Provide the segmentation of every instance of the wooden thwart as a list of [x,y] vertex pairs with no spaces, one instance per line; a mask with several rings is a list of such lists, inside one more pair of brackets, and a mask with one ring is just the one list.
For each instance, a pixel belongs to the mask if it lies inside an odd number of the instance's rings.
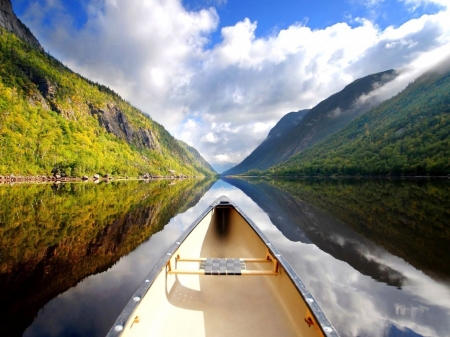
[[[278,266],[278,262],[271,254],[268,249],[265,258],[217,258],[187,257],[181,258],[178,254],[175,259],[175,269],[172,269],[171,261],[167,262],[166,270],[167,274],[177,275],[175,274],[192,275],[212,275],[223,276],[228,275],[257,276],[265,276],[263,275],[275,276],[279,274]],[[247,270],[245,263],[272,263],[273,267],[272,270]],[[177,269],[178,262],[200,262],[200,269],[197,270],[193,269]]]
[[[268,263],[272,262],[271,260],[260,258],[240,258],[241,261],[248,263]],[[205,261],[208,259],[206,258],[176,258],[176,261],[179,262],[200,262]]]
[[[240,275],[245,276],[262,276],[267,275],[274,276],[278,275],[278,272],[276,272],[265,270],[241,270]],[[168,270],[167,273],[175,275],[176,274],[193,275],[206,275],[204,270],[182,270],[176,269],[174,270]],[[225,275],[219,274],[211,274],[214,275],[219,276],[223,276]],[[226,274],[229,275],[231,274]]]

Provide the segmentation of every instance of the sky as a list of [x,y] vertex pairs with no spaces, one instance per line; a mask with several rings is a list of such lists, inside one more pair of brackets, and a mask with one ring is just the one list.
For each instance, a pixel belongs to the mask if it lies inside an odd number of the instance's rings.
[[312,107],[358,78],[389,69],[408,69],[385,92],[386,98],[394,95],[435,63],[450,55],[450,0],[280,0],[274,1],[246,0],[12,0],[14,11],[31,30],[46,50],[73,70],[94,81],[107,85],[136,107],[164,126],[172,135],[195,147],[219,173],[238,164],[259,145],[282,116],[290,112]]

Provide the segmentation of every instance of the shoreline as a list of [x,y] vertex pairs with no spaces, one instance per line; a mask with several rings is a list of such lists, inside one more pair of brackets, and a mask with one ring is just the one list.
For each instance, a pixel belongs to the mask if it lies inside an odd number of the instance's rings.
[[82,182],[92,182],[96,183],[103,182],[131,180],[143,180],[147,181],[154,180],[159,180],[163,179],[167,180],[184,179],[194,179],[201,178],[201,176],[166,176],[134,177],[85,177],[65,177],[43,176],[0,176],[0,185],[5,184],[28,183],[59,183]]
[[375,179],[379,178],[388,179],[393,179],[424,178],[446,178],[450,179],[450,174],[446,175],[288,175],[284,176],[268,175],[236,175],[224,176],[224,178],[230,178],[234,179],[243,178],[260,178],[271,179],[275,178],[288,179],[306,179],[310,178],[337,179],[348,179],[352,178],[359,179]]

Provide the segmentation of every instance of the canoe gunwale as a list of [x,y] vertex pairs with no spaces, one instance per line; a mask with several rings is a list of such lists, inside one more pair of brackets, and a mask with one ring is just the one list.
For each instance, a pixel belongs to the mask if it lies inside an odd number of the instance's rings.
[[122,330],[115,328],[120,327],[124,328],[137,306],[150,288],[160,273],[167,265],[170,259],[179,247],[203,219],[216,207],[233,207],[245,220],[265,244],[269,252],[278,262],[286,272],[303,299],[310,312],[320,326],[321,333],[328,337],[339,337],[339,335],[322,310],[313,296],[292,267],[277,248],[273,246],[271,242],[253,221],[235,204],[225,196],[222,196],[217,199],[209,206],[205,210],[181,235],[169,248],[159,261],[145,278],[133,295],[109,331],[107,337],[121,336]]
[[163,255],[159,261],[145,278],[126,305],[106,336],[111,337],[120,336],[123,330],[116,330],[116,327],[121,327],[123,329],[134,311],[139,304],[140,300],[136,301],[136,298],[142,299],[150,288],[160,273],[162,269],[166,267],[171,257],[188,236],[203,219],[208,213],[212,211],[217,202],[214,202],[194,221],[168,249],[165,255]]
[[328,319],[313,296],[309,291],[306,286],[289,263],[280,252],[270,241],[254,222],[236,205],[234,203],[230,202],[235,209],[248,223],[263,241],[272,255],[277,259],[279,263],[284,269],[304,300],[311,313],[320,325],[320,329],[325,336],[330,337],[339,337],[339,335],[334,327]]

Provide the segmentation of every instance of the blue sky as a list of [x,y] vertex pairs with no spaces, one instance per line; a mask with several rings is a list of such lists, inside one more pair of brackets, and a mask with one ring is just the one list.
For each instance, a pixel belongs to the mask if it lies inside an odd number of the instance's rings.
[[[352,0],[343,1],[331,0],[310,1],[306,0],[278,0],[274,1],[248,0],[207,1],[201,0],[186,0],[181,2],[187,10],[197,11],[214,5],[220,17],[220,23],[216,41],[220,40],[220,27],[230,26],[246,18],[258,21],[257,37],[271,35],[274,30],[284,29],[297,22],[305,23],[309,27],[313,29],[322,29],[339,22],[352,22],[348,18],[364,17],[369,18],[378,24],[383,29],[390,25],[399,26],[412,18],[416,18],[426,14],[435,14],[443,7],[439,4],[428,2],[421,3],[413,10],[400,1],[374,1]],[[88,0],[67,0],[61,3],[74,19],[73,23],[75,27],[80,28],[85,24],[88,18],[86,11]],[[16,14],[23,15],[31,3],[36,2],[40,4],[46,3],[46,1],[14,0],[13,4]]]
[[[269,1],[253,0],[185,0],[181,2],[187,11],[195,11],[214,6],[220,18],[218,29],[212,35],[211,46],[221,41],[220,28],[230,26],[246,18],[258,22],[258,27],[255,32],[256,37],[262,37],[270,35],[295,23],[302,23],[313,29],[322,29],[340,22],[346,22],[353,26],[359,25],[351,19],[359,18],[368,18],[378,25],[382,30],[391,25],[397,27],[413,18],[418,18],[425,14],[436,14],[443,6],[432,2],[420,2],[416,5],[405,6],[403,1],[349,0],[344,1],[336,0],[322,0],[318,1],[302,0],[273,0]],[[89,1],[85,0],[65,0],[60,3],[73,20],[72,25],[79,30],[85,25],[88,19],[87,8]],[[12,0],[17,15],[23,15],[31,3],[44,4],[48,1],[42,0],[33,1],[27,0]],[[50,23],[53,12],[49,11],[45,22]]]
[[[310,1],[306,0],[279,0],[275,1],[241,0],[228,0],[225,4],[219,4],[216,8],[220,17],[220,27],[227,26],[231,26],[247,17],[252,21],[258,21],[257,37],[267,36],[278,30],[287,28],[297,22],[302,23],[313,29],[323,29],[339,22],[346,22],[353,26],[359,24],[350,20],[359,17],[369,18],[383,29],[390,25],[399,26],[412,18],[416,18],[426,14],[434,14],[439,11],[441,6],[431,3],[421,3],[413,12],[410,7],[398,1],[373,1],[351,0],[347,1],[331,0]],[[197,9],[208,2],[192,0],[183,2],[187,8]],[[220,41],[220,28],[215,35],[215,42]]]
[[17,15],[34,33],[46,50],[77,72],[90,79],[109,86],[134,105],[162,124],[176,137],[194,146],[219,172],[238,163],[263,141],[272,127],[286,113],[312,107],[356,79],[380,71],[405,68],[410,70],[388,88],[376,89],[381,98],[389,98],[434,63],[450,54],[450,13],[448,0],[329,0],[317,1],[195,0],[12,0]]

